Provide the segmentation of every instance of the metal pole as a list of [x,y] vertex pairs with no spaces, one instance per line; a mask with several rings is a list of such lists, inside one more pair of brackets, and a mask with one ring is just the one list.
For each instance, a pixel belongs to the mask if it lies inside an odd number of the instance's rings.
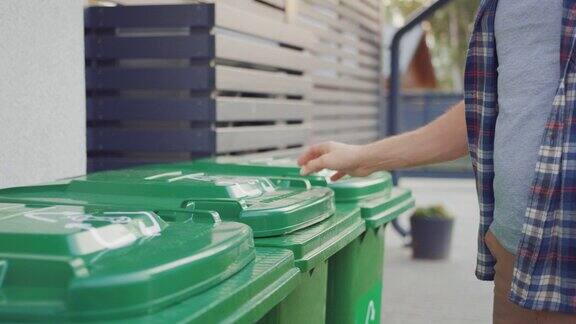
[[[398,124],[397,119],[398,107],[401,90],[400,83],[401,79],[399,63],[400,53],[400,44],[402,39],[406,33],[429,17],[434,13],[453,0],[437,0],[429,6],[421,9],[411,16],[406,24],[396,31],[393,37],[390,47],[390,73],[388,99],[387,130],[387,136],[397,135],[398,131]],[[405,237],[409,235],[409,231],[402,228],[402,227],[395,218],[392,225],[401,236]],[[398,184],[398,174],[392,171],[392,175],[394,184]]]

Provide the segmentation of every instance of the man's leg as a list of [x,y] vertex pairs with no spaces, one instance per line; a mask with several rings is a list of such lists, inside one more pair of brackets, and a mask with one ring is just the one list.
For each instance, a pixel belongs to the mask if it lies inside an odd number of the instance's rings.
[[494,291],[493,324],[576,324],[576,314],[569,314],[541,311],[534,311],[523,308],[509,301],[508,296],[510,290],[515,259],[514,255],[505,250],[492,233],[489,231],[485,238],[485,242],[497,261],[495,268]]
[[489,231],[485,238],[485,241],[490,251],[494,256],[496,260],[494,284],[493,313],[493,324],[538,324],[537,312],[525,309],[515,304],[508,300],[508,294],[510,290],[515,257],[503,248],[492,233]]

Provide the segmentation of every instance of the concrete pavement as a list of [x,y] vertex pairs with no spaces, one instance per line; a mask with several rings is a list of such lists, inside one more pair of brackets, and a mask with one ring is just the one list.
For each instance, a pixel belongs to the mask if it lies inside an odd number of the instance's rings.
[[[473,180],[415,179],[406,179],[401,181],[401,186],[411,188],[419,206],[442,202],[456,217],[451,254],[446,261],[417,261],[411,258],[411,249],[403,246],[404,243],[391,227],[387,228],[384,284],[383,309],[382,323],[403,324],[480,324],[491,323],[492,293],[492,283],[478,281],[474,275],[478,218],[478,207]],[[406,216],[400,221],[406,225],[408,220]]]

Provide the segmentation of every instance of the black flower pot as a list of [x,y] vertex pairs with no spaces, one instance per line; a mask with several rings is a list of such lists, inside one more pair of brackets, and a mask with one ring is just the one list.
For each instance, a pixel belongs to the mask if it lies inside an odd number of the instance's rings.
[[413,257],[419,259],[431,259],[435,260],[447,258],[449,254],[451,242],[454,219],[443,217],[410,217],[412,242],[411,244],[413,251]]

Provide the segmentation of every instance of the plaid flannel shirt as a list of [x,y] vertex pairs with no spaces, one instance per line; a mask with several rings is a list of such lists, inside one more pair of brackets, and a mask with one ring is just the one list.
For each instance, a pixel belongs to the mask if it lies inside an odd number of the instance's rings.
[[[527,208],[509,297],[514,303],[529,309],[576,313],[576,86],[576,72],[574,46],[576,38],[576,0],[563,0],[563,11],[560,59],[561,76],[556,95],[550,106],[541,108],[551,110],[541,142],[529,202]],[[495,260],[484,243],[484,237],[493,220],[494,204],[493,182],[494,176],[493,160],[495,124],[498,115],[497,72],[498,63],[494,31],[494,22],[497,0],[482,0],[471,37],[467,57],[465,77],[465,103],[469,150],[476,179],[480,209],[479,242],[476,275],[480,280],[493,280]]]

